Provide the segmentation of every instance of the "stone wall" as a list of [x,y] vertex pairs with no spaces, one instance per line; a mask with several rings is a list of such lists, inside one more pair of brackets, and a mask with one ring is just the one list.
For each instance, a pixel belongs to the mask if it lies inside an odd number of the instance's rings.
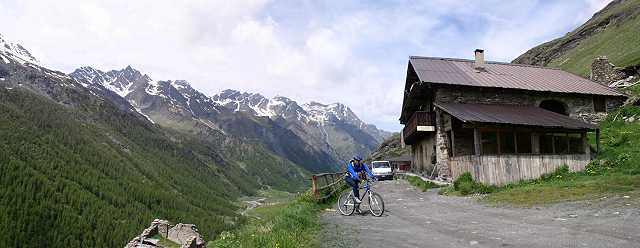
[[447,139],[446,128],[447,118],[450,122],[450,116],[439,109],[436,109],[436,137],[435,142],[436,166],[438,177],[443,178],[449,178],[450,174],[448,159],[449,157],[449,149]]
[[620,80],[627,78],[627,74],[617,69],[613,64],[609,62],[608,58],[605,56],[601,56],[594,59],[592,65],[590,79],[595,82],[608,86],[612,82]]
[[[596,113],[594,110],[593,97],[589,95],[571,94],[565,94],[549,92],[538,92],[509,89],[483,88],[474,88],[471,91],[469,87],[445,87],[437,89],[435,96],[435,102],[475,103],[490,104],[499,104],[520,105],[539,106],[542,101],[547,100],[555,100],[564,103],[569,116],[592,123],[598,123],[606,117],[606,113]],[[606,100],[607,111],[611,111],[624,103],[624,99],[617,97],[607,97]]]

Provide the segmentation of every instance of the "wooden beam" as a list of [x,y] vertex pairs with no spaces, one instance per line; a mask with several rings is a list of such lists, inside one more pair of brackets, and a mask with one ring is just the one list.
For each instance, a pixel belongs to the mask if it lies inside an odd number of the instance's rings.
[[450,136],[451,142],[451,151],[452,157],[455,156],[456,156],[455,151],[455,140],[454,131],[453,126],[450,132],[451,132],[451,138]]
[[474,135],[474,154],[476,155],[480,155],[481,151],[481,143],[480,145],[481,140],[480,133],[477,127],[473,129]]

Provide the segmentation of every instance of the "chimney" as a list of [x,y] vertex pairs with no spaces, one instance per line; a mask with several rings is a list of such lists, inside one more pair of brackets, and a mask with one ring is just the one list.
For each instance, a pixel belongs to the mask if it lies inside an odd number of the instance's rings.
[[485,61],[484,60],[484,50],[480,49],[477,49],[473,52],[475,52],[475,59],[474,68],[477,69],[484,69],[484,65]]
[[476,56],[476,59],[474,64],[473,67],[477,69],[484,69],[484,50],[480,49],[476,49],[474,52]]

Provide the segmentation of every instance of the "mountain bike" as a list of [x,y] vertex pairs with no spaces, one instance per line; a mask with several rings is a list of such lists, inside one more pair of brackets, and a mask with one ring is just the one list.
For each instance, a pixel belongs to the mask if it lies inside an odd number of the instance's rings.
[[[382,197],[377,193],[372,190],[372,185],[373,181],[369,179],[358,189],[363,189],[365,190],[360,199],[363,203],[365,197],[368,197],[368,203],[369,209],[372,215],[378,217],[382,216],[384,212],[384,203]],[[347,191],[349,192],[344,192],[338,199],[338,209],[341,214],[347,216],[352,215],[356,210],[360,211],[360,204],[355,203],[355,198],[352,190]]]

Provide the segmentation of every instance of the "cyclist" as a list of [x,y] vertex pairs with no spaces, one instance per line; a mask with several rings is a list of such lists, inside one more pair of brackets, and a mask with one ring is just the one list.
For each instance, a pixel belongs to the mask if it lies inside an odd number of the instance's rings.
[[345,181],[348,185],[352,187],[354,198],[355,203],[359,204],[361,201],[359,198],[359,185],[360,180],[366,180],[367,174],[370,178],[375,179],[375,176],[371,173],[366,164],[362,161],[362,157],[358,156],[354,156],[347,165],[347,172],[345,176]]

